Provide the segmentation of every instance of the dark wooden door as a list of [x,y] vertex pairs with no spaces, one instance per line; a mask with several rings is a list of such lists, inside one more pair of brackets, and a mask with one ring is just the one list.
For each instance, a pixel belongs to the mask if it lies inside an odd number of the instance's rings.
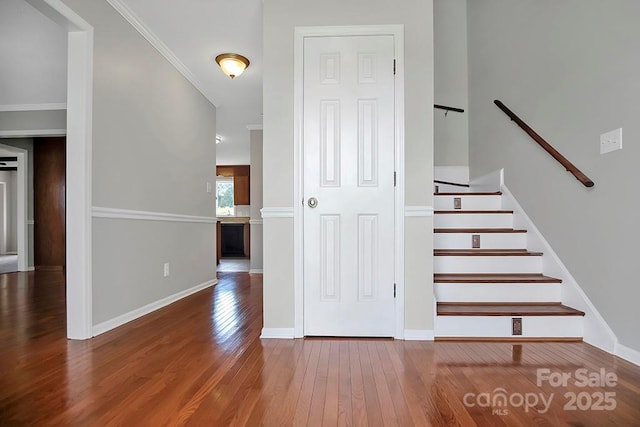
[[34,162],[33,166],[34,176],[34,261],[37,269],[63,269],[66,262],[66,223],[65,219],[66,205],[66,138],[62,137],[34,138]]

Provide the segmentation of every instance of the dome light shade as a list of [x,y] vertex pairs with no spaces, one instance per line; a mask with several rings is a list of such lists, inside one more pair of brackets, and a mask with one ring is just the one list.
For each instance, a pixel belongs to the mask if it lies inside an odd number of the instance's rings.
[[232,79],[233,79],[243,73],[244,70],[249,66],[250,62],[247,58],[241,55],[232,53],[225,53],[218,55],[215,59],[216,63],[221,67],[222,71]]

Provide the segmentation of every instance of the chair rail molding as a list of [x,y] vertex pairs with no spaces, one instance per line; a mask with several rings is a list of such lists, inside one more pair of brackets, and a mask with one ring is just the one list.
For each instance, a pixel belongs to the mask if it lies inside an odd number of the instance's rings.
[[113,208],[100,207],[94,206],[92,210],[92,217],[97,218],[124,219],[160,221],[171,222],[204,223],[216,224],[217,217],[197,216],[180,214],[157,212],[143,211]]
[[263,219],[276,218],[294,218],[294,207],[265,207],[260,210]]

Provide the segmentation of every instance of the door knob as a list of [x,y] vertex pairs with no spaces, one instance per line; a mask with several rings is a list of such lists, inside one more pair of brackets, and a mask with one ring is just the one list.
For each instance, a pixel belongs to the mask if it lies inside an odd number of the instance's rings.
[[316,208],[318,204],[318,200],[316,198],[312,197],[308,199],[308,206],[311,208]]

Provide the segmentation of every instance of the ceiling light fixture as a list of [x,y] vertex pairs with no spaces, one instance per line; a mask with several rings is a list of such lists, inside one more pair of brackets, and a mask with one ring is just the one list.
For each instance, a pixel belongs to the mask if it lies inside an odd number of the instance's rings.
[[241,55],[232,53],[224,53],[216,56],[215,60],[225,74],[229,76],[232,80],[233,79],[243,73],[244,70],[249,66],[250,62],[247,58]]

